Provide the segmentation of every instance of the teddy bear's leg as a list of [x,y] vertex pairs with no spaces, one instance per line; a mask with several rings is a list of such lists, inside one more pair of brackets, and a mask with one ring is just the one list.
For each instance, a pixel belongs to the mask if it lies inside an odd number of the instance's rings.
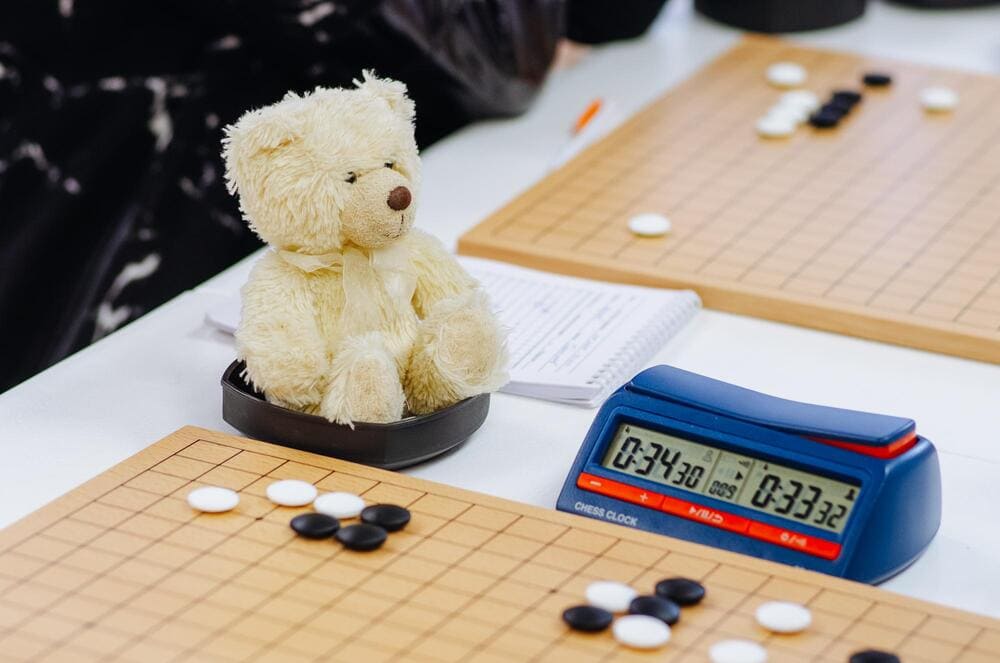
[[381,332],[372,332],[367,334],[346,339],[341,345],[332,363],[328,389],[320,405],[319,414],[332,421],[343,424],[355,422],[386,423],[401,420],[404,410],[405,398],[396,361],[386,347]]
[[416,414],[432,412],[471,396],[495,390],[506,384],[504,336],[488,306],[486,299],[480,292],[471,292],[442,301],[435,305],[421,324],[405,375],[404,382],[410,411]]

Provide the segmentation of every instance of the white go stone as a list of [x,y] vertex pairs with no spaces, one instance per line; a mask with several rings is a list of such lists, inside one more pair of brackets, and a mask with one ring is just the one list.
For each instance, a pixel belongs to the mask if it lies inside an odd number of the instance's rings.
[[764,628],[777,633],[798,633],[809,627],[812,621],[811,612],[805,607],[796,603],[780,601],[772,601],[764,603],[758,607],[755,613],[757,622]]
[[651,616],[638,614],[636,615],[626,615],[615,620],[612,626],[612,634],[618,642],[626,646],[639,649],[651,649],[661,647],[669,641],[671,634],[671,628],[661,620]]
[[267,486],[266,493],[269,500],[276,504],[283,506],[296,507],[308,505],[316,499],[318,492],[313,484],[300,480],[288,479],[274,482]]
[[633,588],[626,584],[614,581],[596,581],[589,584],[585,591],[586,600],[590,605],[601,608],[613,613],[627,612],[630,602],[639,595]]
[[226,512],[236,507],[240,500],[238,493],[230,489],[216,486],[203,486],[195,489],[188,493],[187,498],[188,503],[192,508],[203,512],[214,513]]
[[756,130],[759,135],[766,138],[782,138],[790,136],[794,133],[797,127],[796,121],[792,117],[767,114],[756,123]]
[[805,107],[788,104],[781,104],[779,103],[769,109],[765,117],[772,117],[792,120],[796,125],[804,123],[808,118],[809,112]]
[[779,101],[779,105],[784,106],[790,106],[804,109],[806,113],[810,113],[818,109],[821,104],[819,97],[815,93],[808,90],[792,90],[782,94]]
[[923,89],[920,94],[920,98],[921,104],[925,110],[932,112],[948,112],[953,110],[957,107],[959,100],[958,94],[953,90],[949,88],[940,86],[934,86]]
[[732,639],[718,642],[709,649],[709,658],[712,663],[766,663],[768,657],[765,648],[755,642],[747,640]]
[[313,504],[315,510],[320,513],[342,519],[357,517],[365,506],[364,500],[356,494],[345,492],[332,492],[323,494],[316,498]]
[[792,88],[800,86],[805,83],[807,77],[807,73],[804,67],[796,63],[790,62],[778,62],[769,66],[766,71],[766,77],[768,82],[776,87],[785,88]]
[[666,216],[656,213],[644,213],[633,216],[629,219],[628,224],[629,230],[636,235],[644,237],[658,237],[667,234],[671,229],[672,225],[670,220]]

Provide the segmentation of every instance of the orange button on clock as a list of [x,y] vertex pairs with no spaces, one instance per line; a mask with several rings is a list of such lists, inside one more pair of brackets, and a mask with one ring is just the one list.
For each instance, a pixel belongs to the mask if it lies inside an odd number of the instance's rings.
[[836,543],[758,522],[752,522],[748,531],[749,536],[757,539],[831,560],[836,559],[842,547]]
[[653,492],[586,473],[580,473],[577,482],[577,486],[582,489],[598,493],[650,508],[659,508],[664,496]]
[[746,531],[750,523],[748,519],[675,498],[665,497],[660,508],[667,513],[735,532],[741,533]]

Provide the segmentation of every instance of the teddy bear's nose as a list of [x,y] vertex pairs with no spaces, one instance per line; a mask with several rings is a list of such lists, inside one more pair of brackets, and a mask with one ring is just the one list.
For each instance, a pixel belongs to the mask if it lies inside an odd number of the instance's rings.
[[405,210],[411,204],[411,193],[408,188],[401,186],[397,186],[388,194],[387,204],[392,210],[399,211]]

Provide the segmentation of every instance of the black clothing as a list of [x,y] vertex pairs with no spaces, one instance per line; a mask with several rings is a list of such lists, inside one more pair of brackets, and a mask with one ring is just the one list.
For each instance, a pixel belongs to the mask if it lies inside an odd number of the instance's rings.
[[424,146],[476,118],[517,114],[526,109],[545,77],[561,36],[592,42],[640,34],[666,0],[336,0],[7,0],[0,4],[0,392],[202,281],[260,247],[240,217],[236,200],[226,192],[220,155],[222,128],[248,109],[278,101],[286,91],[350,84],[366,68],[405,82],[418,108],[417,141]]

